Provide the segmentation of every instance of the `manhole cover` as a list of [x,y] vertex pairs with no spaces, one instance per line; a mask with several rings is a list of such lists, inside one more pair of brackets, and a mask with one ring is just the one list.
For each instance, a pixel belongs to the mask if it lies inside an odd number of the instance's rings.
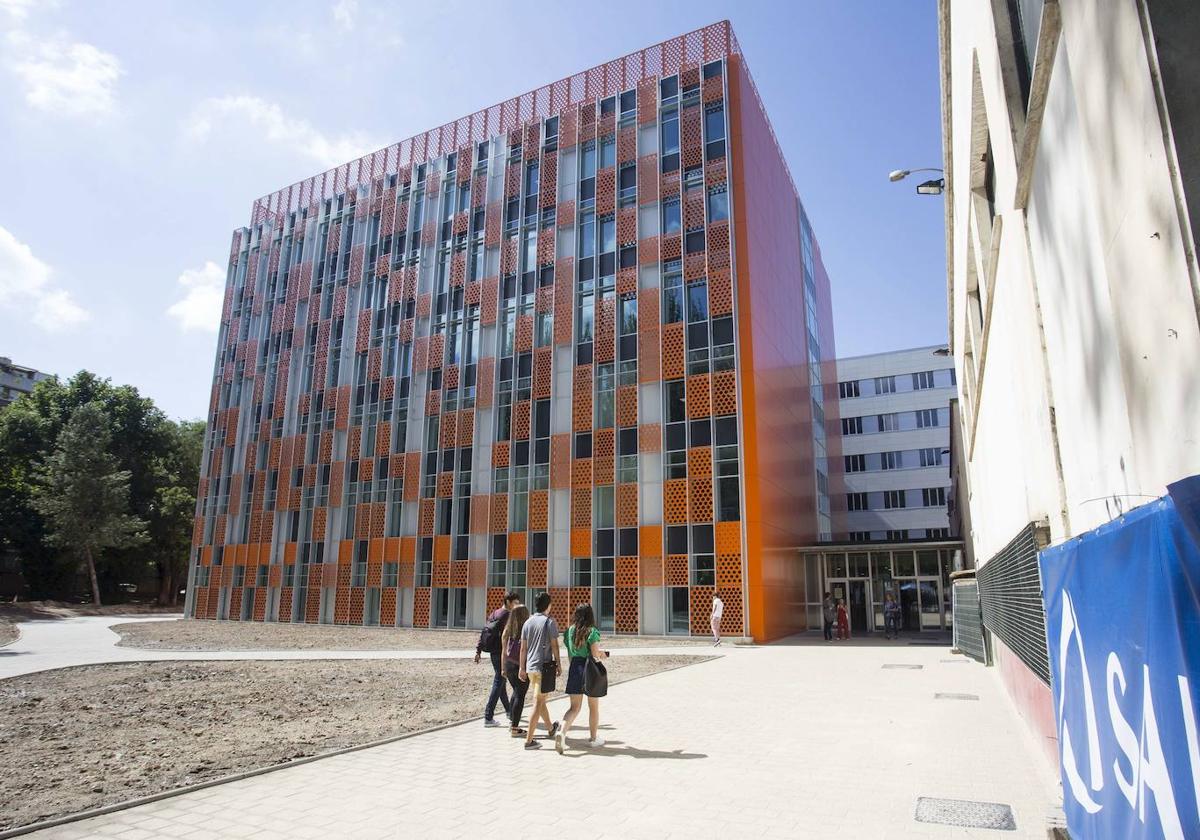
[[999,830],[1017,830],[1011,807],[1005,804],[963,800],[919,797],[917,801],[915,821],[971,828],[981,828]]
[[882,669],[906,669],[919,670],[923,668],[923,666],[919,664],[906,664],[891,663],[887,664],[883,664]]
[[978,695],[966,693],[943,693],[939,692],[934,695],[935,699],[956,700],[967,700],[978,701],[979,699]]

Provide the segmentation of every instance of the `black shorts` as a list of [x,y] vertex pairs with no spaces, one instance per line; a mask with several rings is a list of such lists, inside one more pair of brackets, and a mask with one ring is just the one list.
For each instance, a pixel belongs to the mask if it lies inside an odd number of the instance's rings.
[[588,657],[571,657],[570,661],[565,693],[569,695],[583,695],[585,692],[585,671]]

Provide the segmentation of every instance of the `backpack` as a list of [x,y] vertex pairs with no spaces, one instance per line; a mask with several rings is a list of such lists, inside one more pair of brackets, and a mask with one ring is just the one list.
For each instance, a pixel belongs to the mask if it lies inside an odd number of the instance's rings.
[[503,615],[487,621],[480,634],[478,645],[480,650],[490,653],[499,653],[501,649],[501,636],[508,617],[507,615]]

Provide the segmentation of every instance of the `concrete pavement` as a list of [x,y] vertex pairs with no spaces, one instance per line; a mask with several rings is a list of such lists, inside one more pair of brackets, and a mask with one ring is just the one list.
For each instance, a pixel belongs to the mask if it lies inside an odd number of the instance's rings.
[[[315,838],[476,837],[499,832],[557,837],[742,837],[885,838],[1044,837],[1047,814],[1058,799],[1056,780],[1039,755],[993,673],[938,646],[808,644],[724,649],[722,658],[617,686],[602,703],[604,748],[588,752],[584,740],[573,740],[565,756],[557,755],[548,741],[540,752],[526,753],[503,729],[485,729],[475,722],[218,786],[30,835],[39,838]],[[1009,804],[1017,829],[1005,832],[917,822],[914,818],[918,796]],[[556,701],[551,712],[561,718],[566,702]],[[585,738],[586,712],[575,734]]]

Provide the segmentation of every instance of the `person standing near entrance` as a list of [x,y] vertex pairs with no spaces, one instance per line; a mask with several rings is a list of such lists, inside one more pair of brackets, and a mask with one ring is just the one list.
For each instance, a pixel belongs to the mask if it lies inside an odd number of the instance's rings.
[[549,693],[553,691],[555,677],[559,671],[559,654],[558,631],[556,622],[546,614],[551,602],[550,593],[542,592],[535,599],[535,614],[526,621],[522,630],[519,654],[520,669],[519,678],[528,683],[533,696],[533,707],[530,714],[524,747],[527,751],[541,747],[534,739],[539,718],[543,720],[552,740],[556,734],[560,724],[552,721],[546,705]]
[[505,687],[505,679],[501,664],[501,638],[509,619],[511,609],[519,603],[520,599],[516,592],[508,591],[505,596],[503,606],[493,611],[488,618],[478,640],[474,660],[477,664],[481,661],[481,652],[486,651],[489,655],[493,669],[493,679],[491,689],[484,709],[484,726],[495,727],[500,725],[494,718],[495,709],[498,699],[502,704],[506,714],[510,715],[510,703]]
[[720,633],[720,623],[723,616],[723,602],[719,596],[714,593],[712,601],[712,608],[710,616],[710,625],[714,640],[714,646],[718,646],[721,644]]
[[850,629],[847,611],[844,599],[838,599],[837,604],[837,638],[841,640],[850,639]]
[[900,627],[900,617],[901,609],[899,604],[894,598],[892,593],[888,592],[885,596],[884,610],[885,628],[885,638],[898,638]]
[[830,592],[824,592],[824,598],[822,604],[824,640],[828,641],[833,640],[833,626],[837,616],[835,605]]

